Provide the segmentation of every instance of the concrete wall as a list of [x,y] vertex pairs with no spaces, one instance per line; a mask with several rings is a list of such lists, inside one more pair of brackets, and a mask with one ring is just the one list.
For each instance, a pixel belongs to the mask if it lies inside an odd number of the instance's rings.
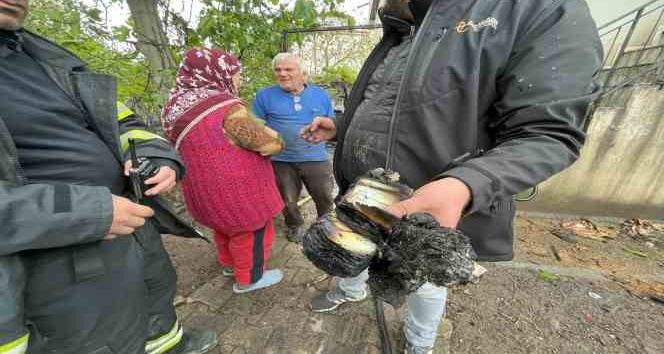
[[565,214],[576,214],[602,216],[635,217],[654,219],[664,219],[664,92],[655,85],[640,85],[635,87],[632,95],[625,108],[600,108],[596,111],[588,133],[588,139],[579,160],[567,170],[540,185],[540,195],[532,202],[519,203],[520,210]]

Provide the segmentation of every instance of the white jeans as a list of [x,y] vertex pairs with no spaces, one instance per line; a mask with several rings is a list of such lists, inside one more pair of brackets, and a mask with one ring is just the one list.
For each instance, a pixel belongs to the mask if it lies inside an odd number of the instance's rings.
[[[430,283],[425,283],[415,292],[409,295],[407,299],[407,307],[404,322],[404,333],[406,338],[411,345],[425,347],[433,347],[437,336],[438,327],[444,313],[447,296],[447,288],[436,286]],[[350,278],[338,278],[338,287],[347,295],[351,297],[358,297],[362,296],[363,292],[367,287],[368,271],[366,270],[356,277]]]

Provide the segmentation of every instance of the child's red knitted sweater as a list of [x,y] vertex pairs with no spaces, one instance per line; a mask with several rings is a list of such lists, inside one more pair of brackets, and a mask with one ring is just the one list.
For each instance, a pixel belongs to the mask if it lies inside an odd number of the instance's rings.
[[186,205],[192,217],[200,223],[217,231],[228,234],[259,229],[270,219],[280,212],[284,205],[275,183],[275,178],[270,159],[255,152],[233,146],[224,135],[223,130],[224,116],[230,107],[224,107],[213,112],[196,125],[182,141],[179,151],[186,168],[186,174],[182,182],[182,189]]

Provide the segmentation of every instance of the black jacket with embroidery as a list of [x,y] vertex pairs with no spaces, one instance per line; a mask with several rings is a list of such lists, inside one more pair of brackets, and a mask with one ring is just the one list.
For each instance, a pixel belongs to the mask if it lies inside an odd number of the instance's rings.
[[[581,128],[587,109],[599,90],[595,77],[601,67],[603,52],[597,29],[584,0],[523,1],[513,0],[434,0],[426,13],[416,11],[414,15],[420,25],[413,27],[413,42],[387,131],[387,161],[384,167],[398,171],[406,183],[417,189],[432,179],[449,176],[461,179],[472,191],[472,202],[459,227],[470,236],[480,260],[507,260],[513,257],[512,226],[514,211],[513,195],[537,184],[569,166],[577,159],[585,138]],[[352,182],[344,179],[344,171],[351,168],[343,153],[347,128],[363,98],[363,93],[372,74],[391,48],[400,42],[403,31],[398,19],[383,17],[384,35],[365,63],[346,103],[344,118],[338,120],[338,144],[335,154],[335,175],[342,191]]]

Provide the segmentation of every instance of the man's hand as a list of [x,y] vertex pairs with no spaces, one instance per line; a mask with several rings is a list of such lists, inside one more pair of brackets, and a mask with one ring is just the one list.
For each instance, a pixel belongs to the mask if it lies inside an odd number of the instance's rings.
[[391,206],[387,208],[387,211],[399,217],[420,212],[425,212],[430,214],[438,221],[440,225],[452,228],[456,228],[461,218],[463,210],[471,202],[471,191],[463,182],[455,178],[448,177],[427,184],[415,191],[412,197]]
[[113,239],[119,235],[128,235],[134,232],[135,229],[145,224],[145,219],[152,216],[154,212],[151,208],[138,204],[132,202],[128,199],[114,195],[112,195],[113,211],[113,217],[112,224],[107,235],[103,238],[107,240]]
[[328,141],[332,139],[336,136],[336,126],[334,120],[330,118],[326,117],[315,117],[311,123],[303,128],[300,132],[300,136],[307,141],[315,143],[319,143],[324,141]]
[[[157,195],[171,191],[176,185],[177,181],[177,173],[174,169],[169,166],[161,166],[158,173],[150,178],[143,182],[148,186],[155,185],[143,193],[147,196],[152,196]],[[132,165],[131,161],[126,161],[124,166],[125,170],[124,172],[126,176],[129,176],[129,170],[131,169]]]

